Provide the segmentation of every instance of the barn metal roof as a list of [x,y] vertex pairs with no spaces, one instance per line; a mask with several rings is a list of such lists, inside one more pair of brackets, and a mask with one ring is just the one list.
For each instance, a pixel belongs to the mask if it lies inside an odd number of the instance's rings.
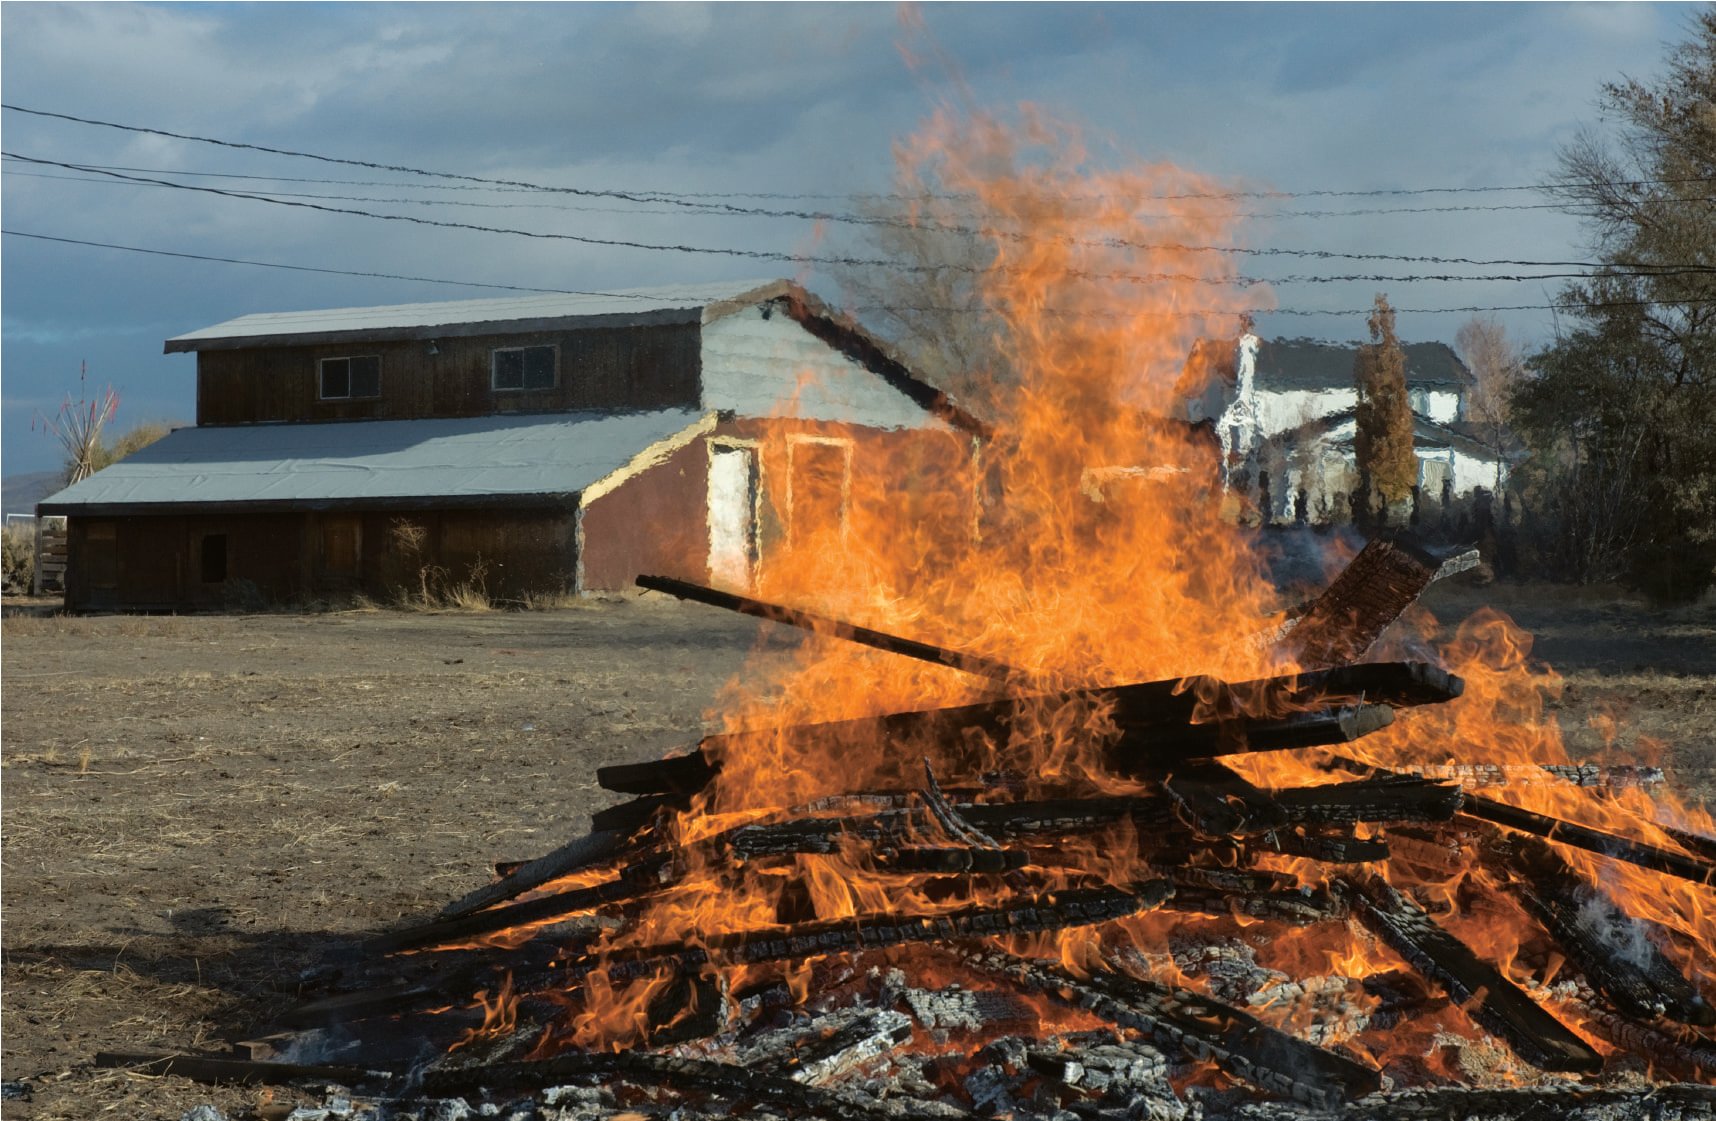
[[693,410],[673,409],[627,414],[593,413],[184,428],[39,503],[39,514],[108,515],[194,512],[205,509],[284,510],[340,508],[437,507],[526,503],[563,505],[618,473],[640,469],[713,425],[714,416]]
[[731,310],[801,290],[787,280],[751,279],[734,281],[567,294],[520,295],[489,299],[267,313],[246,315],[168,339],[165,344],[166,353],[274,345],[300,345],[357,340],[430,338],[579,327],[620,326],[705,322]]

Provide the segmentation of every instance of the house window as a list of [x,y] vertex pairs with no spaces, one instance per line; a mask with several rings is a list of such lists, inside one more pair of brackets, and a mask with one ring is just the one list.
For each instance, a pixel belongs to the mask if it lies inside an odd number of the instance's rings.
[[375,355],[321,359],[319,367],[320,375],[320,399],[333,400],[379,397],[380,393],[380,357]]
[[227,579],[228,547],[228,536],[224,534],[205,534],[201,541],[201,563],[200,567],[201,581],[205,583],[220,583]]
[[510,348],[497,348],[492,353],[492,386],[496,391],[549,389],[555,386],[557,370],[557,348],[550,345]]

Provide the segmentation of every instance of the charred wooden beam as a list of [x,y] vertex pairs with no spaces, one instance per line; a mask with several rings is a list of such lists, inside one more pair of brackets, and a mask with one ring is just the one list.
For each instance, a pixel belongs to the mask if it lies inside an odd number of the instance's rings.
[[995,680],[1022,679],[1023,673],[1016,668],[992,659],[890,634],[829,617],[667,577],[640,575],[635,579],[638,586],[684,599],[799,628],[816,634],[829,636]]
[[1379,877],[1337,881],[1338,890],[1352,905],[1365,926],[1468,1010],[1478,1023],[1501,1038],[1526,1061],[1545,1070],[1593,1072],[1602,1068],[1601,1056],[1584,1041],[1459,940],[1435,924],[1422,910]]
[[1298,664],[1313,668],[1357,661],[1437,577],[1473,566],[1477,561],[1476,550],[1436,550],[1405,533],[1383,535],[1371,540],[1287,632],[1279,644]]
[[1349,832],[1324,831],[1299,829],[1278,831],[1263,838],[1254,847],[1329,863],[1341,864],[1374,862],[1388,859],[1390,850],[1385,840],[1359,837]]
[[1659,825],[1667,835],[1693,855],[1709,860],[1716,861],[1716,837],[1711,837],[1704,834],[1671,826]]
[[1176,886],[1174,897],[1164,905],[1168,910],[1216,916],[1240,915],[1300,925],[1345,919],[1349,912],[1348,908],[1325,891],[1305,889],[1247,892],[1227,892],[1206,888]]
[[684,969],[709,963],[752,964],[857,952],[917,942],[950,942],[1102,924],[1159,906],[1174,894],[1170,882],[1158,879],[1118,888],[1071,889],[1010,900],[998,905],[968,907],[940,914],[870,914],[794,925],[778,931],[750,931],[704,935],[697,945],[667,944],[619,949],[572,964],[575,975],[602,968],[612,978],[632,977],[670,964]]
[[629,835],[620,830],[605,830],[580,837],[543,856],[516,866],[505,878],[484,886],[445,906],[440,913],[440,918],[453,918],[480,910],[532,890],[555,879],[572,873],[611,857],[621,849]]
[[[1461,812],[1467,816],[1503,826],[1704,885],[1716,885],[1716,861],[1702,859],[1576,823],[1517,807],[1475,794],[1464,793]],[[1398,773],[1356,761],[1338,754],[1331,754],[1330,763],[1352,773],[1400,778]]]
[[1569,959],[1602,994],[1628,1015],[1648,1019],[1661,1015],[1684,1024],[1716,1025],[1716,1012],[1666,958],[1652,939],[1647,924],[1628,915],[1603,891],[1580,876],[1547,843],[1533,836],[1493,831],[1481,850],[1484,858],[1564,949]]
[[545,924],[556,919],[587,912],[607,904],[633,899],[665,886],[677,878],[672,853],[664,852],[649,856],[622,868],[614,879],[586,887],[567,890],[529,900],[383,934],[370,941],[370,950],[383,953],[465,943],[512,928]]
[[655,794],[691,794],[702,790],[718,770],[699,748],[689,753],[641,763],[612,765],[598,768],[596,774],[598,785],[607,790],[640,795]]
[[1380,1087],[1380,1073],[1345,1057],[1316,1047],[1270,1027],[1248,1013],[1190,991],[1173,989],[1123,973],[1098,970],[1087,978],[1077,977],[1048,962],[999,953],[977,953],[964,956],[965,963],[981,972],[1002,977],[1140,1033],[1158,1047],[1213,1061],[1234,1076],[1261,1088],[1327,1110]]
[[917,846],[885,850],[879,853],[873,863],[879,870],[907,873],[928,873],[951,874],[962,873],[995,874],[1022,869],[1032,862],[1031,854],[1025,850],[968,846]]
[[1115,763],[1132,772],[1171,769],[1190,759],[1252,751],[1270,751],[1349,742],[1390,723],[1393,708],[1443,702],[1459,696],[1464,683],[1456,676],[1423,662],[1364,664],[1229,684],[1209,678],[1184,678],[983,702],[969,705],[707,736],[692,753],[659,761],[599,769],[598,781],[605,788],[632,794],[689,793],[702,789],[717,774],[722,754],[772,737],[830,745],[891,740],[952,755],[954,764],[979,762],[959,758],[956,746],[983,735],[1003,745],[1013,733],[1036,735],[1035,720],[1044,713],[1069,704],[1108,707],[1125,745],[1115,747]]
[[1294,713],[1280,718],[1232,720],[1198,724],[1128,727],[1106,753],[1106,762],[1117,772],[1134,775],[1150,775],[1182,767],[1189,761],[1246,753],[1289,750],[1349,743],[1393,723],[1394,709],[1382,704],[1356,704]]
[[1583,989],[1564,1000],[1564,1005],[1586,1031],[1659,1067],[1686,1077],[1708,1080],[1716,1076],[1716,1042],[1696,1032],[1665,1022],[1642,1023],[1603,1005],[1590,990]]
[[1271,796],[1225,766],[1212,760],[1198,760],[1180,767],[1163,779],[1162,786],[1186,822],[1194,831],[1205,836],[1230,836],[1276,830],[1287,824],[1287,816]]
[[1473,817],[1705,885],[1716,885],[1716,863],[1688,856],[1658,846],[1520,808],[1476,795],[1466,794],[1462,812]]
[[689,802],[686,796],[673,794],[652,794],[640,796],[595,812],[591,817],[592,829],[599,832],[617,831],[629,836],[654,820],[663,812],[683,810]]
[[1403,772],[1437,780],[1458,782],[1466,788],[1487,787],[1556,785],[1563,782],[1587,788],[1616,790],[1659,785],[1666,780],[1664,771],[1657,767],[1624,765],[1608,766],[1593,764],[1510,764],[1473,762],[1446,764],[1415,764],[1403,768]]
[[333,1083],[348,1087],[384,1088],[402,1083],[403,1073],[343,1065],[300,1064],[248,1059],[216,1054],[187,1054],[157,1055],[117,1052],[98,1052],[93,1063],[97,1068],[121,1068],[137,1073],[155,1076],[175,1075],[203,1083],[284,1085],[302,1081]]
[[1275,790],[1271,792],[1274,801],[1285,813],[1287,821],[1297,824],[1340,824],[1448,821],[1460,810],[1463,800],[1460,786],[1431,780],[1405,777],[1362,780],[1356,782]]

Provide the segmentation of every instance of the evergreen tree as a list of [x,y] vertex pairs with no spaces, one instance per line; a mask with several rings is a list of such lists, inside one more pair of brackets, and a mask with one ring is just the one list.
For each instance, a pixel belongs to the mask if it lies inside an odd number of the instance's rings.
[[1406,384],[1404,352],[1394,333],[1394,313],[1384,295],[1379,294],[1368,321],[1371,343],[1361,346],[1353,367],[1357,391],[1355,453],[1369,515],[1389,525],[1403,525],[1409,516],[1413,489],[1417,482],[1418,468],[1413,446],[1413,418]]

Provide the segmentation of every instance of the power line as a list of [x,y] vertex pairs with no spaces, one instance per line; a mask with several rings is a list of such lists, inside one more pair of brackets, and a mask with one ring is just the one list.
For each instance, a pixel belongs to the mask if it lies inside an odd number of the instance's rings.
[[[125,181],[285,206],[442,228],[645,250],[726,256],[800,264],[809,263],[847,267],[879,268],[911,273],[964,272],[976,274],[986,271],[979,266],[910,264],[880,258],[784,253],[775,251],[656,243],[526,230],[371,211],[192,184],[185,184],[109,171],[97,171],[99,175]],[[1182,273],[1094,273],[1073,270],[1069,277],[1135,283],[1177,282],[1229,286],[1239,285],[1361,282],[1394,284],[1428,282],[1508,282],[1589,278],[1588,272],[1472,275],[1450,274],[1395,275],[1378,274],[1296,275],[1280,277],[1204,276]],[[1636,275],[1652,277],[1716,273],[1716,266],[1689,265],[1669,267],[1645,266],[1652,270]],[[22,162],[81,171],[95,170],[88,166],[0,152]]]
[[0,228],[0,234],[37,240],[209,262],[245,265],[302,272],[458,286],[546,294],[581,295],[646,299],[635,294],[534,287],[425,277],[408,275],[317,267],[198,254],[39,234]]
[[[580,207],[563,204],[518,204],[468,203],[456,205],[534,207],[612,213],[674,214],[679,213],[787,218],[803,218],[850,223],[898,225],[903,228],[939,229],[954,233],[978,232],[962,227],[840,212],[811,212],[742,207],[712,209],[700,207],[684,210],[685,204],[674,201],[685,196],[671,192],[650,191],[647,196],[659,196],[656,201],[681,206],[682,210],[642,210],[635,208]],[[81,164],[95,171],[113,171],[266,182],[397,188],[461,192],[536,193],[554,189],[540,186],[512,187],[307,177],[276,176],[113,165]],[[1521,204],[1460,204],[1445,206],[1382,207],[1345,210],[1257,211],[1232,213],[1231,218],[1253,220],[1314,218],[1318,219],[1384,215],[1552,210],[1577,213],[1576,204],[1558,202]],[[910,196],[854,195],[750,195],[737,193],[713,197],[764,197],[865,200],[906,199]],[[1659,200],[1677,205],[1716,202],[1716,196],[1696,196]],[[407,200],[363,200],[410,202],[427,205],[445,205],[441,200],[415,199]],[[1139,215],[1137,219],[1173,219],[1176,215]],[[1475,191],[1533,189],[1537,188],[1471,188]],[[1274,197],[1296,197],[1289,193]],[[307,195],[303,197],[344,197]]]
[[[538,203],[490,203],[432,199],[390,198],[297,192],[239,193],[117,173],[121,169],[105,165],[64,163],[8,154],[4,159],[92,172],[98,177],[56,176],[10,170],[6,173],[69,181],[210,191],[272,203],[291,198],[393,205],[466,206],[493,209],[527,208],[599,213],[674,215],[680,211]],[[1342,252],[1333,250],[1184,244],[1175,242],[1146,242],[1121,238],[1060,238],[1065,243],[1102,248],[1137,249],[1263,257],[1463,265],[1475,267],[1566,267],[1592,269],[1605,267],[1605,262],[1579,260],[1488,259],[1453,256]],[[991,236],[1016,241],[1034,241],[1038,235],[875,217],[780,211],[745,210],[741,215],[777,218],[805,217],[915,230],[919,229],[975,237]],[[1451,210],[1506,210],[1538,208],[1538,206],[1404,208],[1398,212],[1417,213]],[[361,181],[280,179],[274,177],[234,176],[238,178],[276,181],[341,183]],[[1700,271],[1704,265],[1666,266],[1633,263],[1632,268],[1683,268]],[[1329,217],[1373,213],[1368,211],[1320,212]],[[160,174],[193,174],[219,178],[218,173],[189,173],[165,171]],[[1274,217],[1313,216],[1319,212],[1263,216]],[[413,221],[410,216],[371,216]],[[545,236],[522,231],[506,231],[532,236]],[[473,187],[450,187],[456,190],[480,190]],[[378,186],[408,186],[378,182]],[[1543,206],[1563,210],[1552,203]]]
[[[583,295],[643,299],[649,297],[633,293],[541,288],[300,265],[198,254],[11,230],[0,230],[0,234],[56,243],[109,249],[156,256],[323,274],[551,294]],[[1373,308],[1313,309],[1261,307],[1245,309],[1178,309],[1161,315],[1168,317],[1213,316],[1228,314],[1275,315],[1300,317],[1369,315]],[[1480,305],[1444,308],[1394,308],[1398,314],[1446,314],[1567,309],[1568,304],[1521,304],[1513,305]],[[987,314],[992,310],[984,307],[920,306],[894,304],[863,304],[847,309],[854,312],[917,312],[931,314]],[[1060,316],[1126,318],[1122,313],[1047,310],[1047,314]],[[1653,301],[1608,301],[1578,306],[1602,308],[1649,306]],[[1691,304],[1716,303],[1716,298],[1683,300]]]
[[[0,109],[41,117],[244,150],[418,176],[450,179],[465,182],[651,202],[674,200],[732,198],[811,199],[863,199],[907,201],[920,196],[839,194],[817,195],[782,192],[713,192],[627,191],[545,186],[522,181],[478,176],[320,154],[125,124],[0,102]],[[1230,191],[1137,195],[1139,199],[1182,200],[1210,199],[1214,200],[1329,197],[1403,197],[1425,195],[1488,193],[1555,190],[1567,188],[1565,182],[1474,187],[1383,188],[1350,190],[1322,189],[1303,191]],[[1716,182],[1711,176],[1664,179],[1616,180],[1606,185],[1629,187]]]

